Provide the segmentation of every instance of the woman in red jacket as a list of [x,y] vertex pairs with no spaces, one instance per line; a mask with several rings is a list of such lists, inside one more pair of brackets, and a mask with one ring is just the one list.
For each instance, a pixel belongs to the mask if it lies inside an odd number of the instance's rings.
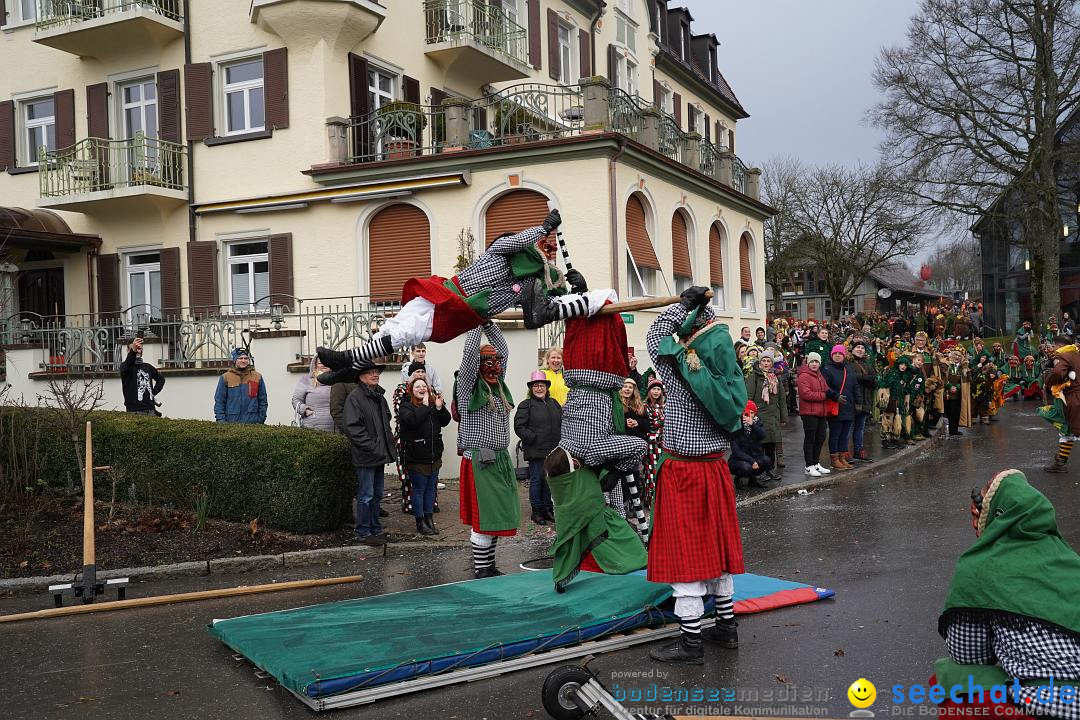
[[826,399],[837,400],[836,392],[830,389],[826,380],[820,371],[821,357],[818,352],[809,352],[806,363],[798,368],[797,383],[800,414],[804,430],[804,448],[805,472],[810,477],[820,477],[831,472],[820,464],[820,453],[827,438],[828,420],[826,410]]

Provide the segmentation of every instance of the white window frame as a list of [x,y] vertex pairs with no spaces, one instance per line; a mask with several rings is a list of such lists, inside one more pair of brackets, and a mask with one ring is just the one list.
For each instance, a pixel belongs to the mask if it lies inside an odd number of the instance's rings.
[[673,102],[674,94],[671,88],[664,85],[660,85],[661,94],[660,101],[660,110],[668,115],[673,115]]
[[656,293],[656,284],[657,271],[650,268],[642,268],[638,266],[628,248],[626,254],[627,267],[628,271],[627,278],[627,289],[630,297],[654,297]]
[[[31,128],[43,128],[43,136],[47,145],[49,125],[53,128],[54,146],[56,138],[56,116],[55,95],[47,94],[24,98],[17,101],[18,109],[17,121],[19,137],[17,153],[22,152],[25,159],[24,166],[38,166],[38,147],[30,147],[29,132]],[[43,101],[51,101],[54,105],[52,118],[40,118],[30,121],[27,116],[29,105]],[[48,149],[55,150],[58,148],[54,147]]]
[[[38,15],[37,0],[8,0],[9,5],[14,4],[8,11],[12,21],[5,27],[17,25],[24,25],[36,22]],[[24,13],[23,8],[24,3],[29,3],[32,13],[28,15]]]
[[[152,76],[145,76],[122,82],[117,84],[117,102],[119,117],[119,127],[124,138],[129,139],[134,138],[134,133],[128,125],[127,120],[127,109],[139,108],[143,117],[144,133],[145,131],[145,119],[147,115],[147,108],[153,106],[153,115],[155,119],[155,135],[146,137],[157,138],[160,130],[157,126],[158,106],[159,99],[157,92],[156,79]],[[124,93],[126,89],[134,86],[140,86],[142,96],[139,101],[128,103],[124,101]],[[144,90],[146,85],[153,85],[155,95],[153,101],[147,101]]]
[[[267,295],[269,295],[269,235],[260,236],[231,240],[224,244],[226,287],[226,293],[229,301],[227,314],[238,314],[269,313],[270,304],[268,299],[263,307],[258,307],[255,303],[263,297],[256,296],[255,285],[255,263],[262,262],[267,262]],[[248,265],[248,293],[249,301],[246,307],[240,308],[238,303],[234,302],[232,268],[236,265]],[[232,249],[239,246],[258,243],[266,245],[266,252],[233,256]]]
[[[579,79],[578,43],[577,30],[576,26],[560,18],[558,22],[556,36],[558,40],[560,64],[560,75],[558,82],[564,85],[568,85],[575,82]],[[564,44],[562,36],[565,31],[566,41]]]
[[699,134],[704,138],[705,134],[704,125],[704,111],[699,107],[692,103],[688,105],[688,128],[692,120],[694,131]]
[[[369,98],[369,110],[372,114],[380,107],[388,103],[396,102],[399,98],[399,92],[401,84],[400,80],[401,74],[382,66],[374,65],[369,63],[368,72],[370,77],[366,80],[367,84],[367,91]],[[379,75],[389,78],[390,82],[390,89],[388,93],[379,88],[377,80]],[[379,97],[385,98],[385,102],[379,102],[378,105],[371,103],[371,96],[373,93],[377,101]],[[376,82],[373,87],[370,76],[373,72],[376,77]]]
[[726,299],[723,285],[716,285],[714,284],[710,286],[713,292],[712,305],[716,308],[722,310],[726,310]]
[[[126,306],[131,309],[133,305],[133,299],[131,295],[131,275],[144,274],[143,284],[147,300],[143,305],[151,308],[151,315],[153,315],[153,310],[162,311],[160,294],[161,290],[161,278],[160,247],[152,247],[150,248],[127,249],[123,251],[124,291],[126,299]],[[149,275],[157,271],[159,280],[158,285],[159,296],[155,305]],[[157,254],[159,260],[155,263],[146,263],[132,264],[132,259],[139,256]],[[137,325],[137,319],[129,310],[128,323],[133,327]]]
[[520,8],[519,5],[519,0],[502,0],[502,7],[510,21],[522,27]]
[[[219,61],[217,67],[220,79],[220,87],[221,123],[219,127],[223,128],[220,136],[231,136],[263,131],[266,129],[265,122],[266,105],[265,84],[265,70],[262,53]],[[231,83],[227,82],[227,68],[247,63],[258,61],[262,67],[262,73],[259,79]],[[244,127],[239,129],[228,129],[229,117],[228,95],[236,92],[242,92],[244,99]],[[257,89],[262,90],[263,96],[263,109],[264,123],[260,126],[251,126],[251,91]]]

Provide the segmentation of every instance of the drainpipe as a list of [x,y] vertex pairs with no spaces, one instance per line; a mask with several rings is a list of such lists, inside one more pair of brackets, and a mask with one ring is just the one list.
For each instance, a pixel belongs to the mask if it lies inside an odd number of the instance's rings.
[[88,289],[89,301],[88,305],[91,317],[95,315],[96,311],[96,307],[94,287],[94,278],[93,269],[94,261],[98,253],[96,249],[89,249],[87,255],[87,269]]
[[606,6],[605,0],[596,0],[597,12],[591,19],[590,26],[590,52],[591,56],[590,61],[594,76],[599,74],[597,70],[596,59],[596,42],[597,26]]
[[618,209],[616,179],[616,164],[626,151],[627,141],[625,137],[620,135],[617,140],[619,147],[616,153],[609,160],[609,193],[611,240],[611,261],[612,265],[611,276],[611,286],[618,294],[620,290],[619,281],[619,258]]
[[[193,208],[195,197],[194,150],[194,141],[187,140],[187,171],[188,185],[187,200],[188,222],[189,242],[195,242],[197,237],[196,226],[196,218]],[[184,0],[183,4],[184,12],[184,42],[185,64],[191,64],[192,58],[190,33],[191,29],[190,15],[191,9],[190,0]]]

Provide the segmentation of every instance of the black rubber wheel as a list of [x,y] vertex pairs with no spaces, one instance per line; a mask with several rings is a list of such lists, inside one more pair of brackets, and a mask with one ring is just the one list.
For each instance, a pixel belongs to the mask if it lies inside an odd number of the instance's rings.
[[548,675],[544,682],[542,690],[542,703],[547,713],[556,720],[577,720],[585,716],[585,712],[578,707],[569,696],[569,692],[583,685],[593,677],[589,672],[577,666],[568,665],[557,668]]

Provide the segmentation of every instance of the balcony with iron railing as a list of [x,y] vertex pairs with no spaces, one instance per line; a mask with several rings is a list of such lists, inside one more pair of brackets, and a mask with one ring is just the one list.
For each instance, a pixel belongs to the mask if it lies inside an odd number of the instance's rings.
[[620,133],[675,162],[715,180],[743,194],[758,200],[760,170],[748,168],[736,155],[697,134],[681,131],[674,118],[641,99],[617,88],[612,88],[600,77],[571,86],[530,83],[515,85],[478,99],[451,98],[436,107],[397,102],[389,104],[366,116],[329,120],[331,137],[341,136],[331,163],[320,166],[320,171],[333,172],[337,166],[412,160],[429,155],[444,155],[465,150],[510,149],[530,143],[557,140],[605,132]]
[[160,49],[174,40],[181,38],[185,31],[182,0],[38,0],[35,42],[82,57],[86,56],[101,58],[121,53],[129,53],[149,47]]
[[186,149],[184,145],[147,137],[141,131],[134,138],[121,140],[88,138],[71,147],[52,151],[43,147],[39,149],[39,207],[70,210],[83,210],[106,203],[114,205],[150,202],[162,208],[175,207],[187,201],[187,185],[185,177]]
[[426,54],[442,66],[446,72],[467,77],[481,77],[490,83],[527,78],[530,72],[528,62],[528,34],[526,29],[514,22],[504,8],[481,0],[424,0]]

